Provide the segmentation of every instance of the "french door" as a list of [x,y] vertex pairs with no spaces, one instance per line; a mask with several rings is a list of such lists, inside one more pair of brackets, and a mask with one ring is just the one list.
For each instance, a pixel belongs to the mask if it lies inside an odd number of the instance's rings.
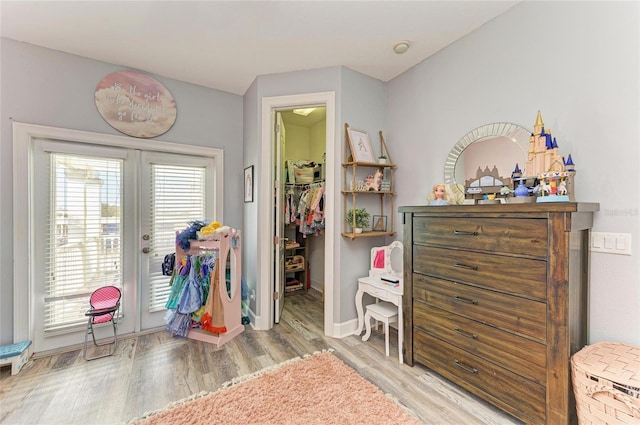
[[161,266],[165,255],[175,251],[176,232],[185,229],[188,221],[207,219],[216,220],[213,215],[214,160],[210,158],[153,152],[141,152],[141,166],[140,205],[141,209],[140,236],[141,291],[140,308],[141,330],[150,329],[164,325],[164,316],[166,312],[164,305],[170,292],[169,277],[162,275]]
[[[29,226],[31,261],[31,293],[29,297],[29,313],[33,326],[31,333],[35,352],[54,350],[83,342],[89,294],[99,286],[111,285],[119,287],[123,292],[118,333],[123,334],[164,326],[164,305],[170,290],[169,277],[161,274],[161,264],[165,255],[174,252],[176,232],[184,229],[190,221],[208,218],[222,220],[215,216],[215,189],[216,159],[212,157],[161,152],[42,138],[33,139],[31,177],[33,184],[30,198],[32,219]],[[106,328],[97,330],[97,337],[109,335]]]

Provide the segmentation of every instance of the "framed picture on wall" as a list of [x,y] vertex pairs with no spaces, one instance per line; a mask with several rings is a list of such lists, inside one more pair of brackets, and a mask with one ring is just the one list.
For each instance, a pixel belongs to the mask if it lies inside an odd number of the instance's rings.
[[244,203],[253,202],[253,166],[250,166],[244,169]]
[[372,227],[372,231],[386,232],[387,230],[387,216],[381,215],[375,215],[373,216]]
[[376,162],[371,143],[367,131],[358,130],[348,127],[347,130],[353,161],[356,162],[375,163]]

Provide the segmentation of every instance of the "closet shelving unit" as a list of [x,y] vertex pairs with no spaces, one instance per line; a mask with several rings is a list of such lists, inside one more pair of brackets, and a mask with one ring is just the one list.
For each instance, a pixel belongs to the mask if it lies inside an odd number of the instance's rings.
[[[298,283],[289,284],[285,283],[285,294],[292,294],[301,291],[307,290],[310,286],[309,251],[309,238],[313,236],[304,237],[298,230],[298,225],[293,222],[286,225],[285,230],[285,279],[291,277]],[[287,189],[295,189],[304,190],[317,185],[325,185],[325,179],[316,180],[312,183],[286,183]],[[302,256],[302,262],[299,261]]]
[[[216,234],[212,240],[190,240],[190,248],[186,251],[176,244],[176,266],[185,255],[196,255],[211,252],[218,252],[217,261],[221,264],[218,268],[219,286],[219,291],[224,311],[224,321],[227,332],[219,334],[211,333],[197,328],[191,329],[186,337],[213,344],[218,348],[244,331],[244,325],[242,324],[241,301],[241,247],[240,230],[232,230],[228,233]],[[229,291],[227,287],[226,271],[228,261],[230,266],[230,274]]]
[[[387,159],[386,163],[366,162],[358,162],[354,160],[349,139],[349,125],[345,122],[345,128],[344,155],[345,161],[342,165],[344,186],[342,192],[344,200],[343,205],[344,210],[343,217],[343,229],[342,236],[352,239],[367,237],[390,236],[395,235],[394,226],[394,200],[395,196],[394,185],[394,170],[396,166],[392,161],[382,131],[379,131],[380,143],[380,155],[385,155]],[[348,209],[357,209],[357,199],[360,197],[378,197],[380,215],[387,216],[388,225],[386,231],[380,231],[366,230],[361,233],[356,233],[354,228],[349,231],[346,220]],[[390,181],[390,186],[389,190],[384,190],[370,191],[357,189],[358,171],[364,169],[371,172],[377,169],[382,169],[385,179]]]
[[[293,238],[288,238],[285,242],[285,277],[287,280],[285,284],[285,294],[289,294],[306,290],[308,286],[309,274],[308,263],[309,257],[308,242],[307,238],[302,237],[297,230],[295,224],[290,224],[286,230],[287,236],[294,234]],[[286,278],[291,278],[295,279],[295,283],[289,284],[290,281]]]

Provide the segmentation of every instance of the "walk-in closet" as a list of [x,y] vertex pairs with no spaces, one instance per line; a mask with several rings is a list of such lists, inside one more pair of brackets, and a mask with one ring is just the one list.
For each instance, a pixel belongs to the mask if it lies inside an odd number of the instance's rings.
[[284,277],[285,309],[287,301],[301,292],[312,290],[323,291],[324,277],[325,242],[324,237],[325,222],[324,211],[325,198],[326,146],[326,107],[316,107],[281,111],[282,163],[282,171],[284,186],[282,205],[285,243],[284,258]]

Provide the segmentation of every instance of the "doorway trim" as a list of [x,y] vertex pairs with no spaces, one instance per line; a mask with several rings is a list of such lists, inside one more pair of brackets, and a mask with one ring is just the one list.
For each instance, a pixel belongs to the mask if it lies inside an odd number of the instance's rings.
[[260,262],[258,282],[266,282],[259,287],[260,311],[269,313],[260,315],[266,319],[258,327],[262,329],[269,329],[273,327],[274,319],[273,297],[275,280],[273,276],[274,248],[273,213],[274,209],[273,190],[273,138],[272,115],[275,110],[292,109],[303,106],[326,106],[326,171],[325,190],[327,202],[325,202],[325,223],[324,300],[324,336],[334,336],[334,289],[338,284],[339,275],[334,274],[334,253],[336,225],[334,217],[338,217],[336,209],[339,205],[333,200],[337,199],[335,192],[335,143],[336,137],[335,118],[336,114],[335,99],[335,91],[262,98],[261,151],[268,154],[261,155],[260,184],[261,204],[271,213],[262,215],[262,219],[258,225],[259,233],[258,240],[263,241],[258,248],[258,258],[270,260]]

